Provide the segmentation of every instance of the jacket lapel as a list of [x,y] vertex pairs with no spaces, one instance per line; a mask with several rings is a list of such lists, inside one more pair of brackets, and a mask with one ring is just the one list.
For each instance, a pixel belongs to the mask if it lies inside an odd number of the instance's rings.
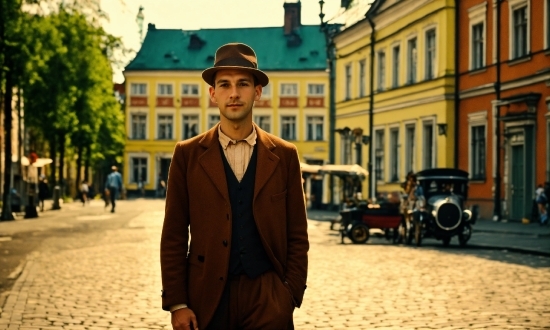
[[254,198],[255,199],[263,187],[267,182],[274,172],[277,166],[279,161],[279,157],[271,151],[276,147],[266,133],[254,124],[256,129],[257,135],[257,164],[255,181]]
[[222,157],[218,135],[218,124],[208,131],[199,144],[206,149],[203,154],[199,156],[198,160],[203,169],[212,181],[215,186],[219,191],[225,200],[229,202],[228,188],[224,170]]

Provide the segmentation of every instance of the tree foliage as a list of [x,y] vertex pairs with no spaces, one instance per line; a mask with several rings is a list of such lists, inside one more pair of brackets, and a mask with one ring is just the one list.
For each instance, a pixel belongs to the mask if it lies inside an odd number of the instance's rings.
[[[54,8],[55,1],[39,0],[0,0],[0,58],[2,97],[10,94],[6,91],[8,78],[13,78],[13,86],[21,90],[25,101],[25,123],[33,138],[46,140],[49,147],[53,173],[51,182],[55,183],[55,163],[59,164],[57,179],[63,184],[65,153],[69,147],[70,153],[78,155],[77,166],[82,166],[82,161],[97,167],[106,161],[120,160],[124,145],[124,118],[119,105],[114,98],[111,65],[116,59],[114,54],[123,49],[121,41],[105,32],[98,22],[104,15],[100,9],[98,0],[74,0],[65,2]],[[31,145],[45,145],[31,140]],[[47,150],[35,150],[42,154]],[[12,110],[5,108],[5,113]]]

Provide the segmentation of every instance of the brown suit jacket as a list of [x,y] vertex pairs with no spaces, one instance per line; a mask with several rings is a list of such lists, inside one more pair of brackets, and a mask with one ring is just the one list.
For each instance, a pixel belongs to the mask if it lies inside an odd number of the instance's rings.
[[[230,251],[232,214],[227,184],[218,137],[218,126],[198,136],[178,143],[175,148],[169,173],[164,224],[161,239],[161,265],[163,290],[162,307],[167,311],[172,305],[185,303],[196,313],[200,328],[206,328],[218,304],[227,279]],[[308,241],[306,212],[304,202],[299,159],[295,146],[256,127],[257,135],[257,166],[254,191],[253,212],[255,221],[265,249],[281,281],[286,281],[297,306],[301,304],[306,284],[309,245]]]

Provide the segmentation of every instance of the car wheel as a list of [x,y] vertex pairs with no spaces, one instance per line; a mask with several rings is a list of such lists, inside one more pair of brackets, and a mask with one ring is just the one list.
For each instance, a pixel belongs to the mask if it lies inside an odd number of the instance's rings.
[[422,229],[420,221],[415,221],[414,228],[414,237],[416,246],[421,246],[422,240]]
[[362,244],[366,242],[368,240],[369,236],[369,227],[362,223],[358,223],[358,224],[353,225],[350,232],[350,238],[354,244]]
[[443,246],[448,247],[450,245],[451,237],[444,237],[443,239],[442,237]]
[[459,245],[462,247],[466,246],[467,243],[471,237],[472,231],[470,224],[465,224],[462,230],[458,235]]

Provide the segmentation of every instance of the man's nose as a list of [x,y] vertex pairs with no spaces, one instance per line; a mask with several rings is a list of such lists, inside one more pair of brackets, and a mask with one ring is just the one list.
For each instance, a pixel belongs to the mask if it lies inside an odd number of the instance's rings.
[[234,99],[238,99],[239,97],[239,95],[237,86],[233,86],[231,89],[230,98]]

